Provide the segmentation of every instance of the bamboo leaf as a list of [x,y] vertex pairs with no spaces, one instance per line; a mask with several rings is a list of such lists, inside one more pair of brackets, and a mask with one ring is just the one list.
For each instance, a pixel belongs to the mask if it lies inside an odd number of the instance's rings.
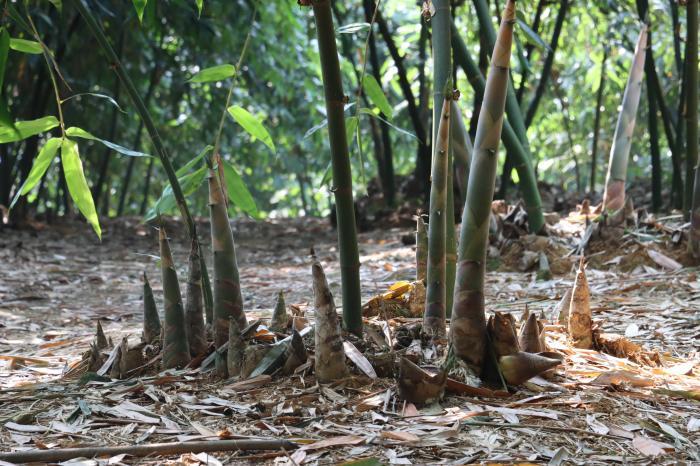
[[257,139],[259,139],[271,150],[275,153],[275,147],[272,138],[262,122],[242,107],[234,105],[227,109],[229,113],[234,119],[239,124],[252,136]]
[[133,0],[133,4],[137,14],[140,23],[141,22],[142,22],[144,11],[146,7],[147,3],[147,0]]
[[363,31],[370,28],[370,24],[366,22],[358,22],[356,23],[352,23],[342,26],[338,27],[336,30],[338,34],[350,34]]
[[9,43],[9,47],[13,50],[24,53],[31,54],[39,54],[43,53],[42,47],[39,42],[29,40],[14,38],[10,38]]
[[372,75],[367,75],[364,77],[363,84],[364,90],[366,94],[375,106],[377,106],[381,112],[385,115],[388,120],[392,119],[393,114],[393,110],[380,86],[380,85]]
[[[173,210],[176,206],[176,200],[170,183],[164,188],[160,197],[153,206],[147,213],[144,220],[149,221],[155,218],[159,215]],[[207,170],[205,165],[186,175],[178,177],[178,181],[185,197],[193,194],[203,183]]]
[[151,155],[129,149],[109,141],[101,139],[78,127],[71,127],[66,130],[66,135],[79,138],[97,141],[115,151],[124,155],[135,157],[151,157]]
[[82,163],[79,156],[78,147],[77,143],[67,138],[62,140],[61,147],[61,158],[66,182],[71,197],[80,211],[92,226],[98,236],[101,240],[101,230],[92,195],[84,174]]
[[235,76],[236,72],[235,66],[230,64],[224,64],[203,69],[198,72],[189,79],[188,82],[199,83],[203,83],[223,80]]
[[419,140],[417,136],[409,131],[405,130],[394,125],[390,122],[378,115],[377,115],[368,108],[361,108],[359,113],[365,114],[369,116],[377,119],[385,123],[395,130],[403,134],[411,137],[417,140]]
[[223,163],[224,173],[229,199],[243,211],[255,218],[257,218],[259,214],[255,201],[240,175],[230,163],[224,161]]
[[543,50],[551,51],[551,49],[547,43],[533,30],[528,26],[526,22],[519,18],[515,20],[525,34],[528,42],[537,47]]
[[213,150],[213,146],[207,145],[200,153],[176,171],[176,177],[180,177],[184,175],[193,167],[207,154]]
[[49,0],[50,4],[51,3],[58,9],[59,13],[62,13],[62,0]]
[[90,96],[100,98],[106,100],[116,107],[121,113],[126,113],[119,105],[114,98],[104,94],[96,93],[87,92],[83,93],[75,94],[67,98],[62,100],[61,103],[64,103],[72,99],[83,96]]
[[15,142],[40,133],[47,131],[56,127],[59,125],[59,121],[53,116],[48,116],[33,120],[19,121],[15,123],[16,130],[6,127],[0,127],[0,143]]
[[21,195],[25,195],[32,190],[44,175],[51,163],[62,141],[60,138],[50,138],[44,145],[40,151],[33,164],[29,174],[22,186],[17,192],[10,205],[11,209],[15,204]]
[[203,0],[196,0],[196,4],[198,12],[198,16],[201,16],[201,14],[203,7]]

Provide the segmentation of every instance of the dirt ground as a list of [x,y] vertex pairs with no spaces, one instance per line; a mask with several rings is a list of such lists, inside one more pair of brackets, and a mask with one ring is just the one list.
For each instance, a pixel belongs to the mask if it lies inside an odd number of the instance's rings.
[[[295,451],[240,452],[141,458],[123,455],[63,464],[164,464],[249,464],[466,464],[470,463],[627,464],[669,464],[700,462],[700,285],[697,268],[671,265],[664,261],[674,255],[671,228],[654,231],[634,230],[613,247],[599,248],[587,269],[594,321],[606,332],[620,333],[658,357],[659,365],[647,365],[590,350],[572,350],[556,320],[554,308],[574,279],[575,255],[565,257],[585,228],[579,218],[559,223],[552,228],[558,233],[543,246],[557,267],[552,280],[537,280],[535,271],[504,271],[518,268],[504,263],[487,275],[487,309],[521,314],[526,307],[547,317],[548,345],[566,356],[565,364],[546,377],[536,377],[505,398],[449,392],[441,403],[419,408],[398,399],[394,379],[371,379],[356,369],[351,378],[329,386],[319,386],[310,374],[254,380],[247,384],[217,380],[208,372],[188,370],[121,381],[79,383],[63,376],[93,341],[96,320],[100,319],[107,336],[117,343],[125,335],[138,342],[142,320],[142,272],[148,272],[160,310],[162,305],[156,231],[133,218],[106,221],[101,244],[84,224],[72,221],[32,230],[0,229],[0,452],[92,445],[121,445],[223,438],[287,438],[302,446]],[[339,304],[339,272],[334,232],[327,222],[313,218],[266,221],[238,220],[234,224],[244,301],[249,318],[269,317],[278,291],[284,289],[287,303],[312,316],[309,247],[314,246]],[[380,229],[360,234],[361,276],[365,301],[401,280],[411,280],[415,274],[414,247],[401,241],[411,229]],[[182,284],[186,276],[188,242],[179,223],[172,221],[166,224]],[[502,262],[518,247],[525,248],[522,239],[499,246]],[[204,222],[199,229],[206,238],[209,229]]]

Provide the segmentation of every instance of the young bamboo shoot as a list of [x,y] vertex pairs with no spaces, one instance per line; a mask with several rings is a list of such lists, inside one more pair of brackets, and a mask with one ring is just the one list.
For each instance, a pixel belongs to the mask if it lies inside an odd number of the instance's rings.
[[190,352],[193,357],[203,354],[207,348],[203,312],[202,273],[201,267],[202,263],[199,253],[199,244],[194,240],[192,240],[189,258],[189,272],[187,284],[187,299],[185,308],[186,320],[187,321],[186,328],[188,340],[190,347]]

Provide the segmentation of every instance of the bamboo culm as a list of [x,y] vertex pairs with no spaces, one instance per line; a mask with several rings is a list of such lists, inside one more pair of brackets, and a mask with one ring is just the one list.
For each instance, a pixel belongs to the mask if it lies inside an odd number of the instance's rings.
[[509,69],[515,19],[515,1],[509,0],[502,13],[502,20],[498,36],[493,50],[491,65],[487,80],[474,143],[474,149],[467,191],[467,199],[463,210],[456,284],[450,331],[450,339],[455,355],[459,357],[476,373],[481,373],[487,345],[484,293],[485,265],[491,207],[495,184],[498,149],[504,117],[506,95],[508,91]]

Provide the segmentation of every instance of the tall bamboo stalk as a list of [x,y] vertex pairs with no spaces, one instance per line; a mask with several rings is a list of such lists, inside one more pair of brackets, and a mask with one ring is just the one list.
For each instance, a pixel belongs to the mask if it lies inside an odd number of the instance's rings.
[[325,96],[331,154],[333,190],[336,205],[338,242],[340,259],[343,312],[343,319],[346,330],[361,335],[362,331],[361,300],[359,269],[360,265],[353,199],[352,179],[344,116],[344,107],[348,100],[343,91],[330,0],[303,0],[300,4],[312,6],[315,20]]
[[691,215],[691,225],[689,245],[689,251],[696,259],[700,259],[700,168],[698,168],[698,0],[688,0],[687,9],[688,14],[686,51],[687,61],[687,80],[688,78],[686,119],[687,131],[687,159],[695,163],[694,184]]
[[[514,166],[520,178],[520,185],[531,231],[538,232],[544,227],[544,220],[540,195],[538,190],[537,181],[530,157],[508,120],[504,120],[503,124],[502,139],[505,147],[514,157]],[[485,91],[485,80],[479,68],[470,55],[463,41],[456,33],[456,27],[452,25],[453,33],[452,38],[456,61],[465,72],[470,83],[474,90],[476,95],[483,95]]]
[[599,141],[600,128],[600,124],[602,113],[602,101],[604,93],[605,77],[605,67],[608,56],[608,48],[605,46],[601,64],[601,68],[598,89],[596,95],[596,105],[594,121],[593,138],[591,150],[591,161],[589,187],[589,194],[595,193],[595,184],[597,168],[597,157]]
[[186,321],[177,274],[164,228],[161,224],[159,232],[160,254],[164,303],[163,348],[163,367],[167,369],[185,367],[190,361],[190,353],[186,329]]
[[502,14],[502,21],[493,52],[474,143],[474,149],[468,184],[467,197],[463,212],[459,249],[457,277],[450,331],[450,339],[456,356],[460,357],[477,373],[481,372],[487,343],[484,294],[485,266],[491,208],[491,202],[494,192],[499,144],[504,117],[506,95],[508,91],[509,69],[515,19],[515,0],[508,0]]
[[623,98],[621,111],[619,115],[611,149],[603,201],[604,210],[617,211],[625,205],[625,185],[629,156],[641,92],[641,86],[643,78],[648,28],[643,24],[635,49],[635,53]]
[[443,337],[445,332],[447,280],[446,259],[447,252],[446,239],[447,218],[451,213],[447,210],[448,170],[449,137],[451,97],[449,93],[445,93],[441,113],[438,119],[439,125],[437,137],[434,144],[428,230],[428,257],[426,298],[423,328],[426,334],[436,337]]

